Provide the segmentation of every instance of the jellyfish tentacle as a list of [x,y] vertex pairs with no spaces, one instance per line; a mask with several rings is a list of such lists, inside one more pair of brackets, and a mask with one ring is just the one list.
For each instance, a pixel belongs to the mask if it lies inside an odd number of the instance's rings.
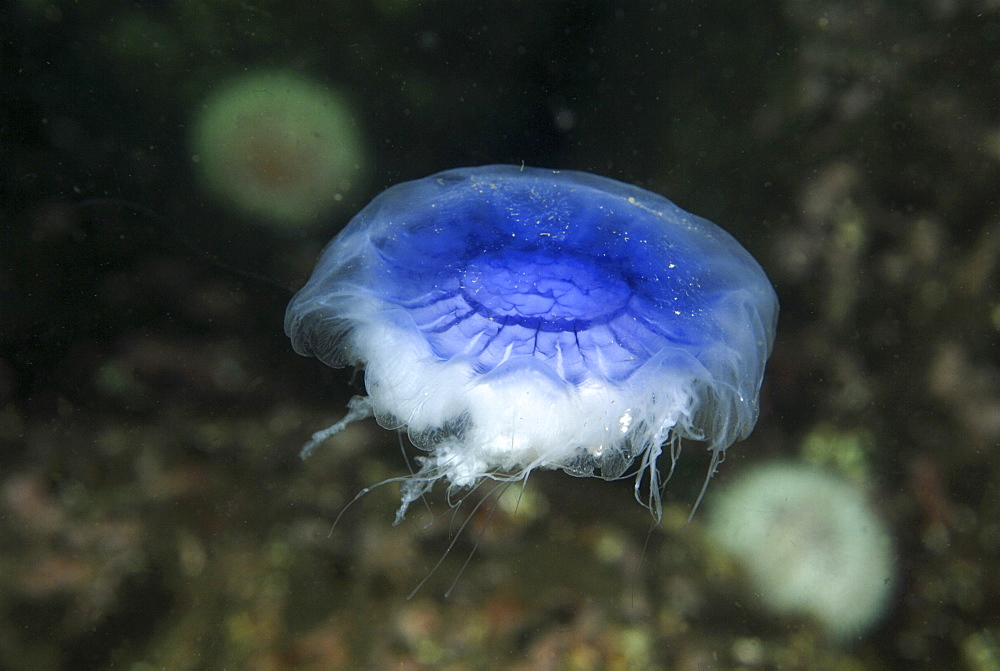
[[302,460],[309,458],[318,447],[329,438],[344,430],[350,423],[371,417],[374,413],[374,406],[370,396],[364,396],[356,395],[350,399],[347,405],[348,411],[344,418],[332,425],[313,434],[308,442],[302,447],[299,455]]
[[706,493],[710,481],[716,472],[718,467],[725,458],[725,449],[712,449],[712,455],[709,467],[703,484],[698,496],[686,522],[685,526],[691,523]]

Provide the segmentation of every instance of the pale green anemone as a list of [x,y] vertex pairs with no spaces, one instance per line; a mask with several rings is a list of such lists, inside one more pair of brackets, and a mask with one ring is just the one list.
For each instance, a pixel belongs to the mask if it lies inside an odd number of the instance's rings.
[[198,172],[205,188],[218,198],[267,223],[290,229],[317,224],[357,187],[362,174],[363,153],[360,135],[348,106],[342,96],[299,74],[276,71],[251,73],[226,82],[208,96],[199,109],[192,128],[191,145]]

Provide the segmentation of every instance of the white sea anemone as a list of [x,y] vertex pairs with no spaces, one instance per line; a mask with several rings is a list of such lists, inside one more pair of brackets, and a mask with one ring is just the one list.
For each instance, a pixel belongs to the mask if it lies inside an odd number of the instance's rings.
[[864,492],[859,487],[825,471],[802,465],[777,463],[758,468],[726,488],[714,499],[708,529],[713,538],[741,560],[764,604],[777,613],[810,615],[834,640],[844,641],[862,634],[882,617],[892,593],[895,570],[891,541],[884,524],[873,511]]

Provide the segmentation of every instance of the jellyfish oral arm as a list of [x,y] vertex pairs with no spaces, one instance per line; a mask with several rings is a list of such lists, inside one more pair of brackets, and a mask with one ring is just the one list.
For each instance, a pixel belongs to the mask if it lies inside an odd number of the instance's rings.
[[331,437],[344,430],[350,423],[371,417],[374,412],[373,404],[369,396],[358,396],[351,397],[348,403],[348,411],[344,418],[332,425],[313,434],[310,439],[302,448],[299,455],[301,459],[305,460],[324,442]]

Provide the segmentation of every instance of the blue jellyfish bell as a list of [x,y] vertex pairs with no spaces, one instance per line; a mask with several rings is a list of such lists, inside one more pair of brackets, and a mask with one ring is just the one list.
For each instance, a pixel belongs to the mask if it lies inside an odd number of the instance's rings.
[[646,504],[659,518],[662,481],[656,462],[667,445],[674,465],[682,439],[705,441],[712,452],[709,478],[727,447],[749,434],[757,421],[759,388],[774,338],[778,307],[776,295],[762,268],[734,238],[713,223],[683,211],[665,198],[636,187],[586,173],[499,165],[451,170],[391,187],[366,206],[326,248],[309,281],[288,305],[284,327],[298,353],[317,357],[332,367],[363,366],[368,396],[353,398],[345,419],[313,436],[302,457],[350,422],[371,415],[386,429],[406,429],[412,442],[427,452],[417,473],[405,478],[398,523],[409,505],[442,478],[455,487],[472,487],[483,479],[520,480],[537,467],[613,479],[635,474],[637,499],[644,477],[649,483]]

